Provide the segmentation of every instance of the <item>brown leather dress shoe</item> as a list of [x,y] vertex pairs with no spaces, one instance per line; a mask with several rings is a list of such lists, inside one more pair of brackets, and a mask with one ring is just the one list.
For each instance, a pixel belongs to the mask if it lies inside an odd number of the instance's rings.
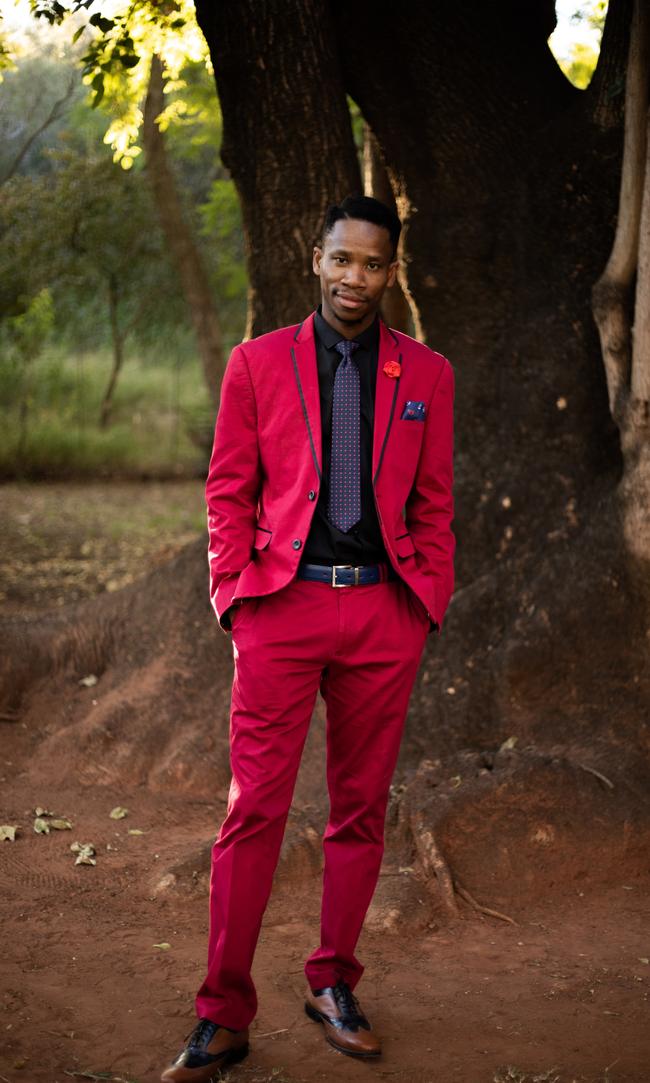
[[248,1028],[240,1031],[232,1031],[207,1019],[200,1019],[193,1031],[184,1040],[188,1043],[161,1076],[161,1083],[209,1083],[220,1070],[240,1061],[249,1053]]
[[347,983],[341,980],[334,986],[316,990],[308,989],[305,1002],[305,1011],[310,1018],[324,1025],[326,1040],[339,1052],[353,1056],[365,1058],[378,1056],[381,1052],[381,1046],[378,1038],[372,1031],[369,1023]]

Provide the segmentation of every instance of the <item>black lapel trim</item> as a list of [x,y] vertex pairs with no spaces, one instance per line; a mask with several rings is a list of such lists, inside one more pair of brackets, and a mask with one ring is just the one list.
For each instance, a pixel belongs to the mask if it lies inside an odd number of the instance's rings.
[[[395,387],[389,417],[388,423],[381,449],[376,472],[373,481],[373,486],[376,484],[382,464],[385,450],[395,410],[400,377],[395,380]],[[399,363],[402,364],[402,356],[400,353],[399,358]]]
[[311,428],[299,374],[297,362],[295,355],[295,350],[291,346],[291,353],[295,376],[300,396],[303,413],[308,433],[312,456],[319,481],[323,480],[319,467]]
[[303,325],[304,324],[304,320],[303,320],[298,327],[296,332],[294,336],[294,341],[297,341]]

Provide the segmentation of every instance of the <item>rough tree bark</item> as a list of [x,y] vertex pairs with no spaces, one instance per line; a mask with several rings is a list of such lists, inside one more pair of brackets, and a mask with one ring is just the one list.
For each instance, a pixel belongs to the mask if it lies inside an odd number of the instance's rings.
[[164,82],[162,65],[159,57],[155,54],[152,59],[143,120],[143,139],[148,175],[160,223],[169,245],[170,252],[175,263],[194,329],[205,381],[214,409],[218,407],[220,385],[224,367],[224,360],[221,329],[208,276],[202,258],[183,210],[166,149],[164,136],[155,120],[164,109]]
[[302,320],[318,302],[317,281],[311,270],[311,254],[327,204],[363,189],[328,7],[316,0],[288,0],[280,5],[272,0],[225,0],[217,5],[208,0],[196,0],[197,19],[210,49],[223,116],[222,161],[232,176],[241,199],[250,287],[247,337]]
[[[650,604],[650,181],[649,91],[650,73],[650,11],[643,0],[636,0],[631,32],[626,84],[624,151],[617,225],[613,246],[606,268],[593,288],[594,317],[598,326],[608,389],[610,411],[619,428],[624,462],[620,491],[624,536],[646,603]],[[634,302],[631,289],[636,274]],[[633,308],[633,330],[630,324],[630,312]]]

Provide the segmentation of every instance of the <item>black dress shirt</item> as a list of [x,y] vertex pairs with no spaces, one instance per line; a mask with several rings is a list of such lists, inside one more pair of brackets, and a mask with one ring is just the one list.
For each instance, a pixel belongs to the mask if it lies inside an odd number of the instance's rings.
[[375,396],[379,347],[379,321],[377,316],[372,325],[354,339],[360,344],[353,356],[353,362],[358,366],[360,378],[360,402],[361,422],[360,427],[361,519],[344,533],[327,520],[330,472],[333,393],[335,372],[342,359],[334,345],[342,339],[341,334],[332,328],[323,317],[319,306],[314,319],[314,325],[321,411],[322,446],[322,477],[317,504],[302,558],[305,562],[319,564],[371,564],[388,561],[379,525],[372,484],[372,452]]

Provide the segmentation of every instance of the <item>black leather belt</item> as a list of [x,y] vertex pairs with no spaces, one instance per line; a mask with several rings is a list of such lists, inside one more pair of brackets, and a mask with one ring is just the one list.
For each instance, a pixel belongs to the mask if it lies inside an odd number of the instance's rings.
[[357,566],[347,565],[321,565],[306,563],[301,563],[298,567],[297,577],[305,580],[325,583],[335,587],[370,585],[398,577],[391,566],[387,564],[378,564]]

